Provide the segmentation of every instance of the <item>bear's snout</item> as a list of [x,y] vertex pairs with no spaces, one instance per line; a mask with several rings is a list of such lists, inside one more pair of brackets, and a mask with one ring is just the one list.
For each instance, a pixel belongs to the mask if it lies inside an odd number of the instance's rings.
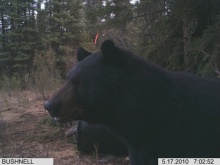
[[53,102],[47,101],[44,102],[44,107],[49,113],[52,117],[56,117],[56,113],[55,106],[51,103]]
[[45,101],[44,104],[44,108],[49,111],[52,111],[52,105],[49,101]]

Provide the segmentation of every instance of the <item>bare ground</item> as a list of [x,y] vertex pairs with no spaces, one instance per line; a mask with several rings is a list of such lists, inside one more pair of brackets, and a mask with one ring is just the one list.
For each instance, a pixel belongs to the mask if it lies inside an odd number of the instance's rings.
[[129,163],[128,158],[121,157],[107,156],[102,156],[94,154],[85,156],[80,154],[77,150],[76,146],[74,143],[74,138],[67,139],[64,134],[67,128],[53,127],[48,124],[43,124],[44,118],[49,115],[45,111],[42,105],[43,100],[39,100],[36,95],[32,92],[22,92],[20,91],[12,93],[4,93],[0,91],[0,135],[0,158],[11,158],[54,158],[55,165],[120,165],[128,165]]

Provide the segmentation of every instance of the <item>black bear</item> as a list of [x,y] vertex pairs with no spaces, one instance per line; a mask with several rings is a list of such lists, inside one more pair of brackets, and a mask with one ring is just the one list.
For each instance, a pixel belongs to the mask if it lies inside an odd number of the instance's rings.
[[220,157],[220,79],[211,79],[203,78],[187,73],[167,71],[159,66],[141,58],[128,51],[116,46],[112,40],[107,40],[102,43],[100,52],[91,53],[82,48],[78,48],[77,55],[78,62],[74,67],[67,75],[67,80],[63,87],[49,99],[44,104],[45,108],[49,111],[50,115],[60,122],[66,122],[79,119],[92,123],[99,123],[106,126],[125,143],[129,151],[129,156],[132,165],[156,165],[158,158],[171,157],[175,158],[198,157]]

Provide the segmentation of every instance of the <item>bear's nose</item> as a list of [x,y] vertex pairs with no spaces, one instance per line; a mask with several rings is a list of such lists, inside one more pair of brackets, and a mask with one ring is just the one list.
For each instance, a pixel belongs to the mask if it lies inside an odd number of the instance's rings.
[[49,111],[52,111],[53,108],[51,103],[49,101],[45,101],[44,104],[44,108]]
[[58,116],[59,110],[59,105],[53,103],[55,102],[51,101],[45,101],[44,103],[44,107],[49,113],[52,117],[54,117]]

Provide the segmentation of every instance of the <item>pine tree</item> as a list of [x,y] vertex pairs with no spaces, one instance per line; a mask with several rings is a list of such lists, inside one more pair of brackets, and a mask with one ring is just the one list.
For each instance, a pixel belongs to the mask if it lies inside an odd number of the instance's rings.
[[1,27],[0,40],[0,65],[1,71],[9,71],[9,64],[11,60],[9,51],[7,50],[6,46],[8,42],[8,40],[7,33],[10,26],[9,25],[9,20],[7,16],[7,15],[9,12],[9,7],[10,3],[4,0],[1,0],[0,3],[0,12],[1,18],[0,23]]
[[52,0],[54,1],[47,0],[44,4],[46,9],[41,9],[38,13],[37,20],[38,18],[38,31],[40,32],[41,42],[42,48],[46,50],[50,45],[56,54],[57,58],[57,65],[63,72],[65,69],[65,60],[66,56],[73,56],[74,50],[78,46],[81,41],[81,37],[84,31],[84,27],[82,7],[82,2],[79,0],[71,1],[73,0]]
[[2,13],[2,20],[1,18],[2,26],[2,33],[1,35],[3,39],[2,42],[3,48],[2,46],[3,51],[0,55],[0,60],[4,62],[8,72],[10,74],[14,72],[23,73],[27,72],[29,66],[31,62],[33,55],[33,51],[36,43],[35,38],[36,35],[35,30],[35,0],[27,1],[14,0],[8,1],[1,1],[1,2],[3,8]]

